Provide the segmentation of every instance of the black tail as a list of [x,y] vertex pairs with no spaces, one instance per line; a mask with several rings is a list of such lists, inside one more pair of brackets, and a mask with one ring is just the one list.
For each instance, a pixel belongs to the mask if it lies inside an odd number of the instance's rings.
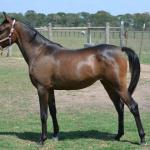
[[140,69],[141,71],[140,67],[140,63],[139,59],[137,55],[132,49],[125,47],[123,47],[122,50],[123,51],[127,54],[129,61],[129,66],[131,74],[131,78],[130,83],[128,89],[129,93],[132,95],[138,83],[140,75]]

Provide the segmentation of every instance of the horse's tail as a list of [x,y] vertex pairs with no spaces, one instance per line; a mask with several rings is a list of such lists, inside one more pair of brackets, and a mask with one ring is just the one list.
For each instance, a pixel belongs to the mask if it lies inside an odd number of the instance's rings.
[[141,71],[140,67],[140,63],[139,59],[137,55],[132,49],[125,47],[123,47],[122,50],[123,51],[127,54],[129,62],[129,66],[131,74],[131,78],[130,83],[128,89],[129,93],[132,95],[138,83],[140,75],[140,69]]

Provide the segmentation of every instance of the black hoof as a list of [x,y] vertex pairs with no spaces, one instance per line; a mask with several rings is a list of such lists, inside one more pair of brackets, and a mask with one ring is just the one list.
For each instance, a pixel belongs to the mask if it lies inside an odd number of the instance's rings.
[[40,137],[39,144],[42,145],[45,143],[43,142],[47,139],[46,135],[45,137]]
[[120,137],[116,136],[115,135],[115,140],[118,141],[120,141]]
[[115,136],[115,140],[120,141],[120,137],[121,138],[123,134],[118,134]]
[[142,141],[141,139],[140,145],[144,145],[142,146],[147,145],[147,143],[144,138]]

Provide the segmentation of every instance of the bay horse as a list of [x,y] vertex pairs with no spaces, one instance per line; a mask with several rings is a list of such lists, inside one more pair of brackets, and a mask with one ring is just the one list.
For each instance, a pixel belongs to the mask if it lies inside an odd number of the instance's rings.
[[[75,90],[85,88],[91,85],[98,80],[102,83],[114,105],[118,113],[118,132],[114,139],[119,140],[124,133],[124,104],[126,104],[129,109],[134,116],[138,131],[140,139],[141,144],[145,144],[145,135],[140,116],[138,105],[133,98],[132,95],[136,87],[139,80],[140,74],[140,64],[139,59],[135,52],[131,49],[126,47],[120,47],[113,45],[103,44],[86,48],[73,50],[65,48],[59,44],[54,42],[50,41],[41,35],[40,33],[30,26],[6,15],[6,13],[3,13],[5,18],[3,22],[0,26],[0,46],[4,48],[11,45],[16,42],[29,68],[29,76],[33,85],[36,87],[39,96],[40,112],[41,124],[42,130],[40,138],[40,142],[42,145],[47,138],[47,128],[48,106],[52,119],[54,132],[52,136],[56,139],[58,139],[59,128],[57,120],[54,90]],[[128,60],[131,73],[131,80],[128,88],[127,85],[126,77],[127,75],[127,64]],[[126,52],[128,59],[124,55]]]

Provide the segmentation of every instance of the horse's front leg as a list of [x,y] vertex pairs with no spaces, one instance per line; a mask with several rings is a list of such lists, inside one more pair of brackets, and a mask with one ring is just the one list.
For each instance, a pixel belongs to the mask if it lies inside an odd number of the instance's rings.
[[54,90],[50,90],[48,103],[50,112],[52,118],[53,126],[54,133],[53,134],[53,138],[54,140],[58,140],[59,136],[58,138],[59,130],[59,129],[56,113],[56,106],[55,101]]
[[48,112],[47,114],[48,106],[48,98],[49,92],[48,94],[47,88],[46,90],[43,86],[39,85],[37,88],[38,92],[40,107],[40,115],[41,119],[42,131],[40,138],[40,144],[43,144],[44,142],[47,138],[47,124]]

